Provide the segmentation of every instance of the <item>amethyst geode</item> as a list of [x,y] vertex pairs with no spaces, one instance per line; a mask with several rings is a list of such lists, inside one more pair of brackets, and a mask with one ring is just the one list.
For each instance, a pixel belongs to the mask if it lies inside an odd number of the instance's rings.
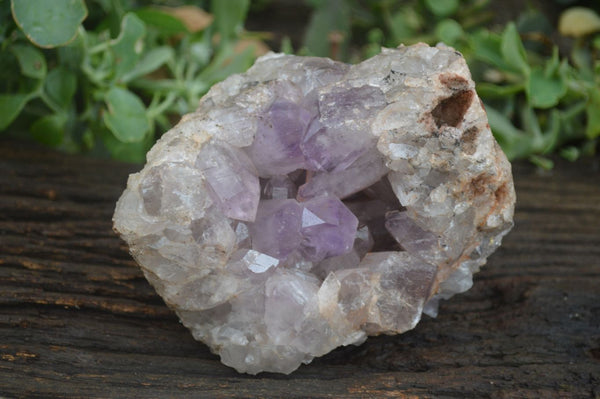
[[205,342],[226,364],[251,375],[263,371],[288,373],[341,345],[362,343],[368,335],[401,333],[414,327],[424,312],[435,317],[439,300],[469,289],[473,276],[511,228],[515,196],[509,163],[490,132],[485,113],[462,55],[448,47],[419,45],[384,50],[381,54],[354,66],[325,59],[272,54],[261,57],[246,74],[235,75],[214,86],[202,100],[199,108],[164,135],[148,154],[145,169],[129,177],[128,186],[118,202],[114,217],[115,230],[123,237],[148,280],[198,340]]

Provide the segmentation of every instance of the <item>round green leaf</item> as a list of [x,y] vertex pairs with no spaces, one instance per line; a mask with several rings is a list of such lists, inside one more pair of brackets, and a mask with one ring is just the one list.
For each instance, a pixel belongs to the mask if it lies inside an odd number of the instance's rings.
[[19,63],[21,73],[26,76],[37,79],[43,79],[45,76],[47,71],[47,67],[45,59],[42,53],[35,47],[28,45],[13,45],[11,49],[13,53],[16,57]]
[[435,31],[437,37],[442,41],[447,44],[453,44],[465,34],[460,24],[456,21],[452,19],[446,19],[437,24]]
[[435,15],[439,17],[446,17],[451,15],[457,11],[459,6],[459,0],[426,0],[425,4],[430,11]]
[[83,0],[11,0],[11,6],[14,19],[18,25],[23,31],[30,41],[41,47],[50,48],[66,44],[76,36],[78,27],[87,15],[87,10]]
[[119,141],[127,143],[139,142],[145,137],[150,130],[150,124],[145,112],[145,107],[141,100],[133,93],[125,89],[118,87],[113,87],[105,94],[105,100],[107,109],[103,117],[105,123],[108,128]]
[[423,17],[410,8],[403,8],[390,16],[389,26],[392,39],[396,42],[402,42],[411,37],[415,36],[417,31],[423,26]]
[[48,115],[39,119],[32,124],[30,128],[30,131],[32,135],[37,141],[50,146],[57,146],[63,141],[65,127],[67,120],[66,114],[61,113],[59,114]]

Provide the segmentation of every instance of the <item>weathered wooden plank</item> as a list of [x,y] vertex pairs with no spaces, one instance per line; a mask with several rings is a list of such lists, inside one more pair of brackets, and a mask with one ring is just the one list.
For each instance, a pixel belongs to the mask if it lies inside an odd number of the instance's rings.
[[363,346],[341,348],[287,376],[264,374],[255,377],[242,375],[220,364],[204,345],[194,341],[147,283],[110,227],[113,208],[129,174],[139,166],[61,154],[12,141],[0,141],[0,397],[223,397],[351,397],[447,397],[451,398],[512,397],[600,397],[600,159],[572,164],[560,162],[551,173],[539,173],[530,165],[519,163],[514,167],[518,198],[515,228],[476,279],[473,290],[442,304],[438,319],[425,318],[416,329],[400,336],[370,338]]

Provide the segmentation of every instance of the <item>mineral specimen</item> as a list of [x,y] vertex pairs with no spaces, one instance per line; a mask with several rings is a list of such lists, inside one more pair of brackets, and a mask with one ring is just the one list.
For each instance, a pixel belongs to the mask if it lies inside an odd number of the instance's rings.
[[515,196],[509,164],[491,134],[484,111],[462,55],[448,47],[419,45],[388,50],[353,67],[326,59],[268,53],[244,74],[232,76],[210,90],[195,113],[187,115],[150,150],[144,170],[129,177],[128,186],[116,206],[114,224],[148,279],[197,340],[207,343],[225,364],[252,375],[264,371],[288,373],[341,345],[361,344],[368,335],[401,333],[414,327],[424,312],[435,317],[439,300],[469,289],[473,277],[512,226]]

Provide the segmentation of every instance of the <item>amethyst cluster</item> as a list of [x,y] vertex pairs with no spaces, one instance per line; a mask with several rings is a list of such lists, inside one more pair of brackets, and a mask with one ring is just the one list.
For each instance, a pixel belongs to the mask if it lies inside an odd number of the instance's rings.
[[414,327],[424,312],[435,317],[439,301],[471,287],[472,277],[511,228],[515,196],[508,162],[491,135],[483,109],[463,58],[449,47],[420,45],[384,50],[381,54],[354,67],[327,59],[270,54],[263,57],[245,74],[235,75],[214,86],[202,100],[199,108],[164,135],[148,154],[145,169],[129,177],[128,186],[118,202],[114,218],[115,230],[125,239],[148,280],[194,335],[221,356],[223,363],[252,374],[264,371],[288,373],[341,345],[362,343],[368,335],[401,333]]
[[[338,89],[336,95],[319,96],[314,90],[305,96],[299,87],[286,81],[275,81],[268,84],[273,92],[273,100],[257,117],[257,129],[251,146],[237,148],[215,141],[205,146],[199,153],[195,165],[205,176],[209,193],[216,206],[226,217],[248,223],[242,228],[250,231],[246,247],[270,256],[291,267],[297,267],[298,262],[317,264],[325,259],[346,254],[353,251],[359,220],[342,201],[381,180],[388,172],[383,156],[376,148],[376,137],[365,134],[369,128],[357,123],[347,124],[344,115],[349,114],[364,121],[387,104],[381,89],[369,85],[356,88]],[[321,65],[323,76],[335,81],[348,66],[325,61]],[[361,256],[369,251],[373,241],[365,220],[362,220],[367,246],[360,239]],[[398,202],[387,184],[388,196]],[[379,215],[382,219],[387,207],[382,207]]]

